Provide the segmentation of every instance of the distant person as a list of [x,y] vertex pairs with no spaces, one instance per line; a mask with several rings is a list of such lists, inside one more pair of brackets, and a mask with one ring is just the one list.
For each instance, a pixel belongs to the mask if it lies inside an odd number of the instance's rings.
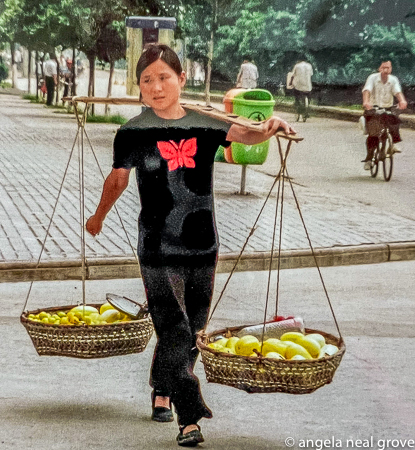
[[50,59],[45,62],[43,66],[45,81],[47,92],[47,100],[46,104],[49,106],[52,105],[55,89],[58,83],[57,66],[57,60],[55,54],[50,54]]
[[[302,114],[305,120],[308,116],[308,106],[310,98],[309,97],[312,90],[312,85],[311,78],[313,74],[313,69],[311,64],[303,60],[299,60],[295,65],[292,71],[292,76],[289,84],[292,86],[295,99],[295,105],[298,115]],[[307,108],[304,109],[304,104],[306,100]]]
[[238,74],[237,79],[236,87],[239,87],[247,89],[252,89],[257,87],[257,81],[259,77],[258,70],[255,64],[253,63],[251,58],[247,56],[244,60],[241,66]]
[[398,109],[403,110],[407,108],[407,103],[401,88],[398,78],[392,75],[392,65],[391,61],[383,61],[380,66],[377,73],[372,74],[368,77],[365,85],[362,91],[363,99],[364,115],[369,136],[366,142],[367,154],[364,163],[364,169],[369,171],[374,150],[377,146],[378,142],[377,132],[379,128],[377,121],[381,121],[388,126],[392,137],[393,145],[392,149],[394,153],[400,153],[401,150],[397,143],[402,141],[399,130],[400,119],[396,115],[390,114],[385,114],[379,115],[373,110],[374,106],[390,111],[393,105],[394,97],[398,100]]

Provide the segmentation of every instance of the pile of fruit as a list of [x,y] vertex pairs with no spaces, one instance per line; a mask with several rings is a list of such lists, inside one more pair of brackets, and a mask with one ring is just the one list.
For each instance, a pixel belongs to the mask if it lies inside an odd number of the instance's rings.
[[37,314],[29,314],[27,318],[31,321],[57,325],[99,325],[126,322],[133,320],[131,317],[114,308],[109,302],[102,304],[99,310],[93,306],[83,305],[76,306],[70,310],[66,311],[63,310],[52,313],[46,311],[42,311]]
[[269,358],[284,360],[306,360],[322,358],[327,355],[333,355],[339,351],[337,346],[330,344],[326,344],[325,337],[318,333],[306,334],[298,332],[286,332],[279,339],[275,338],[270,338],[261,343],[256,336],[246,335],[240,338],[233,336],[229,338],[221,337],[217,340],[208,344],[208,347],[219,352],[254,357],[262,356]]

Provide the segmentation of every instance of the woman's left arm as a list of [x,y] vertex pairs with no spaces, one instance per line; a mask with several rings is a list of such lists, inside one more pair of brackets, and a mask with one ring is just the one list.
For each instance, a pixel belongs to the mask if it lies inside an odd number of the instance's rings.
[[282,131],[288,134],[296,134],[295,130],[285,121],[277,116],[274,116],[262,123],[261,127],[258,127],[258,131],[248,129],[240,125],[233,124],[229,130],[226,139],[230,142],[237,142],[248,145],[253,145],[261,143],[269,139],[278,131]]

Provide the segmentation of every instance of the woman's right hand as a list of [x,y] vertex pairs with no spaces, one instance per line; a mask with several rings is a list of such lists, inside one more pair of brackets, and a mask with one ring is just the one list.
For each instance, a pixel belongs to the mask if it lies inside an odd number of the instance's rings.
[[95,214],[87,220],[85,228],[94,237],[101,232],[103,224],[103,221],[97,218]]

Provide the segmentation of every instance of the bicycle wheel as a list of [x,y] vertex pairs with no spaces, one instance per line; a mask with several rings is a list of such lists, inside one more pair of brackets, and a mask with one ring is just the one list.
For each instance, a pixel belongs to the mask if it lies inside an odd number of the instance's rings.
[[393,167],[393,153],[392,146],[393,148],[392,138],[389,132],[388,132],[385,139],[383,140],[382,145],[382,152],[385,156],[384,160],[383,161],[383,170],[384,180],[386,181],[390,181],[392,175]]
[[379,153],[380,149],[379,148],[379,143],[374,151],[374,154],[372,159],[371,162],[370,172],[372,177],[374,178],[377,176],[379,167]]

